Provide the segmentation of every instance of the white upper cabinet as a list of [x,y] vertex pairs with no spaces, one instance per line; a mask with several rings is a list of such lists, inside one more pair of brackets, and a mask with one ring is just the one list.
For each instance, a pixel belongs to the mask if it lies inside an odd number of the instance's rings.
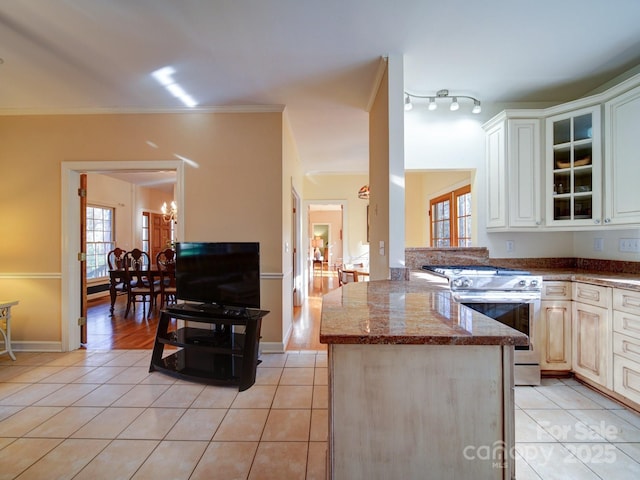
[[605,208],[604,223],[616,224],[640,223],[640,195],[638,191],[640,176],[640,86],[639,86],[605,103]]
[[546,182],[546,208],[547,226],[575,225],[599,225],[601,221],[602,190],[600,105],[593,107],[585,108],[546,118],[546,156],[545,160]]
[[487,177],[487,229],[503,229],[507,227],[506,170],[506,146],[505,142],[506,126],[506,122],[497,122],[486,129],[486,163],[487,169],[486,173]]
[[505,110],[483,125],[487,136],[486,150],[487,182],[487,231],[569,230],[593,230],[615,225],[640,225],[640,196],[637,191],[640,171],[640,73],[600,93],[564,104],[539,110]]
[[484,126],[487,136],[486,150],[487,170],[487,229],[497,230],[538,228],[542,224],[541,211],[540,156],[541,144],[540,131],[542,121],[538,118],[512,118],[527,115],[527,111],[505,111]]

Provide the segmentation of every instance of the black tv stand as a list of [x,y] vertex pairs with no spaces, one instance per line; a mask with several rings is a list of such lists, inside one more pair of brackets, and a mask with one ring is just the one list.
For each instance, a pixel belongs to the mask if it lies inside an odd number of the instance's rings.
[[[216,385],[238,385],[240,392],[254,385],[258,361],[258,351],[262,318],[267,315],[268,311],[253,309],[220,308],[216,305],[188,304],[171,305],[161,312],[149,371],[159,371],[178,378]],[[199,328],[186,326],[170,331],[169,327],[171,318],[179,320],[209,324],[212,328]],[[178,347],[177,351],[163,358],[165,344]],[[244,333],[235,332],[235,326],[244,326]]]

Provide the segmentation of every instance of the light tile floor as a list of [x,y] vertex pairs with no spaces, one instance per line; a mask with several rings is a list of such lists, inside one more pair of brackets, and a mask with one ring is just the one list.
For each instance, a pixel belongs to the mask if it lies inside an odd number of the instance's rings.
[[542,479],[603,480],[640,479],[640,414],[626,408],[573,379],[557,379],[545,378],[540,387],[516,387],[515,395],[516,409],[516,471],[518,480]]
[[[181,381],[156,372],[148,372],[151,351],[82,351],[54,354],[19,353],[17,362],[0,357],[0,479],[251,479],[325,479],[328,404],[326,352],[292,352],[262,356],[255,386],[238,394],[237,388],[209,386]],[[571,379],[545,379],[540,387],[516,387],[516,467],[518,479],[640,479],[640,416]]]

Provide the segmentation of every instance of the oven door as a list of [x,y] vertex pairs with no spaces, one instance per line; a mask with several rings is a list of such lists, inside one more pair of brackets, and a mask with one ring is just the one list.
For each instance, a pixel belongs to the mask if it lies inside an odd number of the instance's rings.
[[515,346],[516,362],[522,364],[539,364],[539,358],[535,346],[536,342],[535,335],[536,328],[535,323],[536,314],[539,309],[539,301],[511,301],[507,302],[498,302],[474,303],[463,302],[463,305],[479,312],[524,334],[529,337],[529,346]]
[[[464,303],[462,304],[489,317],[522,333],[530,337],[530,328],[531,324],[529,303]],[[526,346],[516,346],[516,349],[526,349]]]
[[468,302],[460,302],[465,306],[477,311],[522,333],[529,337],[529,346],[515,346],[514,359],[514,385],[539,385],[541,381],[539,359],[536,341],[538,327],[537,322],[540,312],[540,300],[524,301],[520,298],[516,299],[512,298],[506,301]]

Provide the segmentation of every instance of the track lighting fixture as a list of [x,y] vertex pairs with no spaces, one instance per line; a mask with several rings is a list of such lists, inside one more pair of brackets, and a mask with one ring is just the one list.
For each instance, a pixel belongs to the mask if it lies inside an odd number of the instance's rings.
[[441,99],[451,99],[451,103],[449,107],[451,111],[457,111],[460,107],[458,99],[465,99],[472,100],[474,105],[471,111],[473,114],[477,114],[481,112],[481,101],[471,96],[459,95],[449,95],[449,91],[445,89],[437,91],[436,95],[416,95],[405,92],[405,110],[410,110],[414,107],[411,101],[412,98],[425,99],[428,101],[428,110],[436,110],[438,106],[436,100]]

